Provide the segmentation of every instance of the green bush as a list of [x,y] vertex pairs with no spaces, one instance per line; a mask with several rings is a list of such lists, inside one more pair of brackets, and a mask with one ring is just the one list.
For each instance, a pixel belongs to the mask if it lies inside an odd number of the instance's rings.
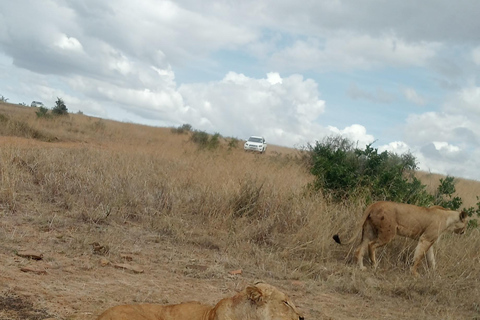
[[212,150],[218,148],[220,145],[220,139],[221,135],[219,133],[215,133],[215,134],[211,136],[207,133],[204,131],[200,131],[196,130],[192,132],[192,134],[190,140],[196,144],[197,144],[200,149],[208,149]]
[[308,162],[311,172],[316,178],[312,186],[317,190],[321,190],[331,195],[334,200],[342,200],[354,197],[366,197],[369,202],[379,200],[386,200],[409,203],[420,205],[428,205],[433,203],[433,197],[426,192],[426,187],[414,175],[417,168],[414,156],[408,153],[400,156],[386,151],[380,152],[370,144],[364,150],[354,147],[353,143],[347,139],[339,136],[326,137],[322,142],[318,142],[313,146],[309,145],[307,149],[310,157]]
[[57,97],[57,99],[55,103],[55,105],[52,110],[52,114],[57,115],[66,115],[68,114],[68,110],[63,100],[62,99]]
[[176,128],[172,128],[171,131],[172,133],[181,134],[187,133],[192,131],[192,126],[189,124],[184,124],[181,126]]
[[228,147],[229,151],[231,149],[235,149],[237,148],[240,141],[239,139],[235,138],[234,139],[233,137],[229,139],[228,143]]
[[46,118],[50,116],[48,113],[48,109],[45,107],[41,106],[41,108],[40,106],[37,112],[36,110],[36,114],[38,118]]

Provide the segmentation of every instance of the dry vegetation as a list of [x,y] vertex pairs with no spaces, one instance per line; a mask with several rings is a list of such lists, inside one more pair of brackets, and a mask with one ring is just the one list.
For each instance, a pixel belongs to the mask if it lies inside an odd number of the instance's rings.
[[[225,141],[218,150],[200,150],[190,141],[188,134],[173,134],[171,130],[110,121],[79,115],[71,115],[49,119],[37,119],[33,108],[0,103],[0,283],[0,319],[93,319],[103,310],[116,304],[139,302],[173,303],[190,300],[213,303],[256,279],[262,279],[286,290],[310,319],[480,319],[480,233],[477,228],[462,236],[450,235],[443,237],[436,248],[438,269],[435,273],[420,267],[421,278],[410,277],[409,268],[415,242],[401,238],[379,252],[380,265],[377,270],[359,271],[351,263],[351,248],[335,245],[330,236],[338,231],[348,233],[364,209],[364,203],[331,204],[322,195],[310,193],[305,187],[312,179],[295,151],[273,146],[263,155],[244,153],[240,145],[232,150]],[[479,182],[463,180],[456,186],[466,205],[475,205],[480,186]],[[15,253],[28,249],[43,253],[43,259],[38,261],[18,257]],[[112,267],[121,263],[136,266],[142,273]],[[424,174],[432,189],[439,178]],[[230,275],[229,271],[242,269],[241,275]],[[20,271],[27,266],[39,273]],[[96,250],[95,241],[103,248]]]

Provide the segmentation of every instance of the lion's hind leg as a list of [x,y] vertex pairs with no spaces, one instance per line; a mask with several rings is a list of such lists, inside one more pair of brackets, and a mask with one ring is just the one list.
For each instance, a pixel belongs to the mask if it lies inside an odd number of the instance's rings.
[[356,250],[355,255],[355,259],[360,269],[361,270],[365,270],[366,268],[363,263],[365,252],[369,244],[369,239],[364,238]]
[[370,253],[370,244],[371,242],[376,240],[378,238],[377,237],[373,229],[373,227],[368,221],[364,224],[362,232],[362,240],[355,253],[356,262],[361,270],[365,270],[366,268],[363,263],[365,252],[368,249]]
[[377,264],[376,255],[376,249],[383,246],[387,244],[387,242],[383,241],[379,238],[377,238],[369,243],[368,246],[369,253],[369,257],[374,268],[376,268],[378,263]]

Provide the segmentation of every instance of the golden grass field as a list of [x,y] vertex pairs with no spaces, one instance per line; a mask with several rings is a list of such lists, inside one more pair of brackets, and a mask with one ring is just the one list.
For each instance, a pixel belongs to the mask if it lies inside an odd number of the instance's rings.
[[[226,140],[217,150],[200,150],[189,139],[189,134],[174,134],[171,129],[116,122],[77,114],[49,119],[37,119],[34,108],[0,103],[0,319],[93,319],[107,308],[118,304],[147,302],[172,303],[195,300],[213,304],[257,279],[276,285],[289,294],[307,319],[480,319],[480,230],[474,228],[463,235],[445,235],[436,246],[437,269],[434,273],[422,265],[419,278],[412,277],[409,272],[415,241],[400,238],[378,251],[379,267],[375,270],[360,271],[351,263],[352,247],[336,245],[331,236],[339,231],[348,234],[363,211],[366,203],[331,204],[327,195],[309,193],[305,186],[313,179],[295,150],[270,145],[264,155],[243,152],[242,144],[230,149]],[[459,179],[456,190],[467,206],[474,206],[480,193],[480,182]],[[428,173],[418,173],[430,190],[434,190],[442,176]],[[35,260],[19,256],[24,249],[43,254],[43,259]],[[240,275],[230,273],[241,269]]]

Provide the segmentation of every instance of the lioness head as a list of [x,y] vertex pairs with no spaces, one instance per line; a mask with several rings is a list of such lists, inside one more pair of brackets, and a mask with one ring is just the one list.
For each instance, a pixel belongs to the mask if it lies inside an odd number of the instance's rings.
[[254,286],[250,286],[246,288],[247,296],[249,300],[257,306],[258,311],[261,315],[260,319],[279,320],[304,320],[304,318],[297,309],[296,307],[286,294],[280,291],[273,286],[258,281]]
[[458,234],[464,234],[467,226],[467,220],[468,214],[464,211],[462,211],[459,215],[459,221],[458,221],[454,224],[453,231],[454,232]]

